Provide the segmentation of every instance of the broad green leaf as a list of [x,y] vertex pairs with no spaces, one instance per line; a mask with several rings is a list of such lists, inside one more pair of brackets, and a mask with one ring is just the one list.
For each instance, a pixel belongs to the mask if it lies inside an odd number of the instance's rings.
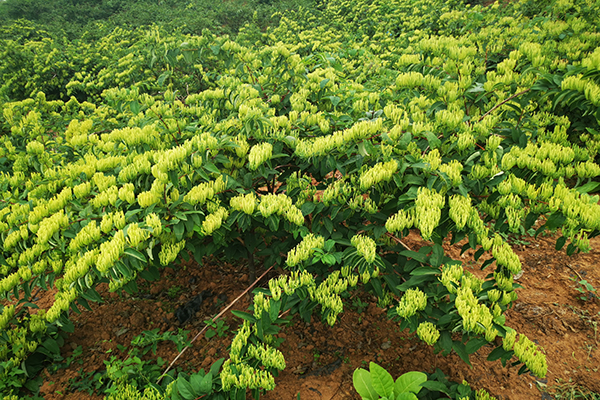
[[176,386],[179,393],[184,399],[189,400],[195,399],[194,391],[193,391],[192,387],[189,382],[182,377],[181,376],[177,379],[177,383]]
[[394,385],[394,392],[397,396],[403,393],[409,392],[417,394],[421,389],[421,384],[427,380],[427,376],[425,373],[417,371],[410,371],[400,376],[396,381]]
[[392,376],[384,368],[380,366],[375,363],[371,362],[370,365],[370,371],[372,384],[374,388],[379,395],[383,397],[389,397],[394,391],[394,382]]
[[379,397],[372,384],[371,378],[371,374],[367,371],[359,368],[354,371],[353,376],[353,383],[356,390],[363,400],[375,400],[379,398]]

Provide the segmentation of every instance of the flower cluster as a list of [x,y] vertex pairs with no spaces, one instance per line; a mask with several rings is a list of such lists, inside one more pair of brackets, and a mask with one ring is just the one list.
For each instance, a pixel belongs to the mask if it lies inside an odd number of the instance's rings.
[[356,247],[358,254],[364,258],[367,262],[371,263],[375,260],[376,254],[376,244],[374,240],[369,237],[362,235],[356,235],[351,238],[351,244]]
[[231,208],[236,211],[240,211],[246,213],[244,214],[252,215],[256,209],[257,201],[256,197],[254,193],[249,193],[245,195],[239,195],[231,198],[230,203]]
[[[232,359],[225,361],[220,375],[224,391],[228,391],[232,388],[255,389],[262,388],[260,389],[271,390],[275,387],[274,377],[267,371],[254,368],[244,363],[232,363]],[[235,373],[233,372],[235,367]]]
[[333,271],[318,287],[308,286],[308,289],[311,300],[316,301],[324,308],[329,310],[327,317],[327,321],[330,326],[334,325],[338,315],[343,311],[343,304],[339,294],[347,290],[348,283],[348,279],[340,277],[339,271]]
[[97,224],[95,220],[90,220],[78,233],[75,237],[69,244],[69,250],[73,252],[77,251],[81,248],[87,246],[92,243],[97,241],[101,238],[102,232],[100,228]]
[[449,213],[450,218],[455,222],[457,228],[461,230],[464,228],[468,221],[472,211],[471,198],[469,197],[465,197],[457,194],[453,195],[449,198],[449,204],[450,208]]
[[503,348],[507,351],[514,350],[515,356],[529,368],[535,376],[542,378],[546,376],[547,370],[547,363],[546,358],[540,350],[537,345],[524,335],[520,333],[518,342],[516,339],[517,332],[512,329],[508,328],[506,334],[503,340]]
[[391,161],[383,163],[378,163],[371,168],[367,170],[360,176],[359,180],[361,189],[364,190],[376,185],[381,182],[385,181],[389,181],[398,168],[398,164],[395,160],[391,160]]
[[100,253],[98,256],[96,266],[98,270],[102,273],[106,273],[110,267],[112,267],[116,261],[120,258],[124,251],[126,242],[123,230],[118,230],[115,234],[113,238],[109,241],[103,242],[100,247]]
[[316,157],[328,154],[333,150],[343,148],[344,144],[366,139],[379,133],[384,125],[381,117],[373,121],[362,121],[355,124],[351,127],[343,131],[337,131],[332,134],[311,139],[303,139],[298,141],[295,152],[299,157],[304,158]]
[[310,258],[316,249],[321,249],[324,245],[324,238],[321,236],[316,236],[311,233],[304,237],[302,241],[295,247],[288,252],[286,263],[289,267],[293,267]]
[[456,160],[453,160],[449,163],[439,165],[439,171],[446,174],[450,180],[451,184],[457,188],[462,182],[462,175],[461,175],[463,168],[462,164]]
[[271,159],[272,155],[273,147],[270,143],[265,142],[252,146],[248,155],[249,167],[251,170],[255,170],[262,164],[267,161]]
[[158,237],[161,235],[162,231],[162,224],[159,216],[154,213],[151,213],[146,216],[145,221],[146,225],[150,228],[152,229],[152,234],[154,237]]
[[206,236],[210,236],[215,231],[221,227],[223,220],[227,219],[228,215],[228,211],[223,207],[218,207],[214,212],[206,216],[205,220],[202,222],[201,233]]
[[10,305],[8,306],[3,306],[2,313],[0,316],[0,330],[4,331],[4,330],[8,325],[9,321],[10,322],[14,315],[15,307],[14,305]]
[[460,287],[457,291],[457,296],[455,303],[457,310],[463,321],[463,329],[468,332],[472,332],[478,334],[485,334],[486,341],[492,341],[497,335],[497,331],[493,326],[493,316],[488,307],[483,304],[479,304],[470,287]]
[[148,230],[140,228],[137,223],[133,223],[128,225],[126,229],[127,239],[128,244],[132,247],[135,248],[142,242],[150,237],[150,233]]
[[42,244],[47,243],[50,238],[57,232],[62,228],[68,227],[69,223],[69,219],[62,209],[60,211],[47,218],[44,219],[40,222],[38,231],[37,232],[37,243]]
[[284,217],[293,224],[300,225],[304,224],[304,218],[300,209],[293,205],[292,199],[284,194],[275,195],[271,193],[261,197],[259,207],[259,211],[264,218],[268,218],[271,214],[276,214]]
[[159,253],[159,258],[161,265],[166,266],[172,262],[176,258],[179,253],[185,246],[185,239],[176,243],[169,244],[164,242]]
[[421,322],[417,328],[417,333],[418,337],[426,343],[430,345],[434,345],[438,340],[440,336],[440,332],[433,323],[429,322]]
[[278,350],[265,344],[259,345],[249,344],[247,351],[247,355],[256,359],[260,361],[265,367],[270,368],[276,368],[280,370],[285,369],[285,360],[283,354]]
[[63,285],[67,286],[74,282],[78,279],[85,276],[91,267],[96,261],[99,253],[97,249],[93,249],[85,253],[80,257],[77,258],[76,262],[71,262],[67,264],[63,278]]
[[204,182],[192,188],[184,197],[184,201],[189,203],[193,205],[200,204],[204,204],[207,200],[211,200],[214,196],[214,195],[223,191],[226,189],[227,183],[226,179],[223,179],[223,176],[219,176],[215,181]]
[[70,305],[78,296],[78,294],[75,288],[72,288],[66,291],[58,291],[55,296],[55,301],[47,312],[45,316],[47,321],[51,323],[56,321],[59,317],[62,312],[68,310]]
[[434,189],[428,189],[424,187],[420,187],[418,191],[417,198],[415,202],[416,210],[415,225],[420,229],[423,239],[430,240],[433,231],[439,224],[441,216],[441,210],[445,203],[445,198]]
[[396,309],[397,314],[402,318],[406,319],[411,317],[419,311],[424,310],[427,305],[427,296],[421,289],[417,288],[412,288],[407,290],[401,299]]
[[390,216],[387,220],[385,226],[388,232],[392,233],[401,232],[405,229],[412,227],[414,222],[414,217],[411,212],[408,212],[404,210],[399,210],[398,212]]

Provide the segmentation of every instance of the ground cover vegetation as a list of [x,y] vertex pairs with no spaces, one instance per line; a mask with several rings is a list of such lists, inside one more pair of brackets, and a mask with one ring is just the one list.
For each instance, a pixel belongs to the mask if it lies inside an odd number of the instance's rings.
[[[21,20],[1,27],[0,66],[0,192],[0,292],[4,298],[0,319],[0,389],[6,398],[19,398],[37,391],[36,373],[56,359],[63,332],[74,329],[68,315],[101,299],[95,288],[107,282],[111,291],[137,291],[136,278],[156,280],[160,268],[191,257],[201,264],[206,255],[246,260],[251,277],[260,267],[283,266],[287,272],[256,291],[250,311],[235,313],[244,320],[232,342],[228,358],[197,374],[168,377],[144,387],[119,378],[112,398],[245,398],[248,389],[256,396],[274,387],[274,374],[286,367],[275,336],[289,319],[281,317],[286,311],[307,321],[319,317],[333,326],[344,307],[342,295],[359,287],[376,295],[390,317],[445,355],[455,351],[467,364],[470,355],[488,343],[499,343],[489,357],[491,365],[510,362],[541,378],[548,371],[544,353],[532,340],[506,325],[503,314],[517,298],[515,277],[522,264],[507,242],[507,233],[561,231],[555,246],[569,254],[589,250],[589,241],[600,229],[599,183],[600,113],[600,4],[591,0],[516,1],[483,7],[456,0],[334,1],[277,15],[277,24],[266,27],[251,19],[234,37],[204,30],[201,34],[159,26],[91,31],[74,38]],[[477,278],[444,252],[443,239],[467,240],[463,250],[474,249],[476,259],[489,250],[486,279]],[[415,252],[403,246],[402,238],[413,228],[430,244]],[[53,305],[44,309],[35,305],[39,290],[55,290]],[[487,394],[468,390],[454,394],[484,399]],[[383,386],[377,396],[393,396],[395,388]],[[414,388],[407,396],[428,396],[427,389]],[[368,376],[390,377],[373,369]]]

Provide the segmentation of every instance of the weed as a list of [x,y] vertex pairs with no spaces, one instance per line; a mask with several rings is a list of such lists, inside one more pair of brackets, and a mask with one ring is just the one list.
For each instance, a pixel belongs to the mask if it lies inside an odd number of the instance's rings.
[[364,310],[368,307],[368,303],[367,302],[363,302],[360,298],[357,298],[353,300],[352,304],[353,306],[359,314],[362,314]]
[[587,388],[575,383],[571,379],[567,382],[558,379],[556,384],[549,388],[553,391],[554,399],[559,400],[572,400],[576,399],[587,400],[600,400],[600,393],[592,392]]
[[209,326],[210,326],[214,329],[208,329],[205,335],[208,340],[216,335],[220,337],[225,337],[229,328],[229,325],[225,325],[225,322],[220,319],[216,321],[210,320],[206,320],[205,323]]
[[181,292],[182,291],[182,287],[180,286],[172,286],[168,289],[167,294],[168,296],[172,299],[176,298]]
[[579,286],[576,287],[576,290],[580,292],[583,296],[578,296],[578,298],[584,301],[592,300],[597,297],[596,293],[596,289],[586,280],[582,279],[578,281],[575,277],[571,277],[570,279],[575,282],[577,282]]

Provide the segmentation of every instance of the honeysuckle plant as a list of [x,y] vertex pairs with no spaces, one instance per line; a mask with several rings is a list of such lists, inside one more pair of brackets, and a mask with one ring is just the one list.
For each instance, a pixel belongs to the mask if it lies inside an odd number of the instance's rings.
[[[69,314],[100,299],[96,285],[107,282],[111,291],[137,291],[136,279],[156,280],[162,267],[193,257],[202,268],[219,268],[202,262],[208,254],[245,260],[252,274],[256,266],[279,266],[279,275],[257,292],[249,313],[236,312],[244,320],[220,373],[223,390],[235,398],[251,389],[255,396],[275,386],[274,374],[286,366],[275,336],[287,320],[280,315],[288,310],[308,321],[317,316],[333,326],[343,309],[343,294],[358,286],[374,294],[392,319],[443,354],[455,352],[468,364],[470,354],[499,337],[501,341],[488,359],[512,362],[542,378],[548,370],[542,348],[505,324],[504,312],[519,297],[514,279],[523,266],[502,235],[508,232],[562,230],[556,246],[569,254],[589,250],[589,238],[599,234],[600,218],[597,191],[598,115],[587,111],[588,131],[581,135],[581,116],[566,96],[579,96],[586,111],[598,102],[594,85],[599,75],[598,28],[588,14],[600,15],[595,2],[552,1],[545,20],[528,16],[519,1],[487,8],[437,0],[398,1],[373,3],[334,1],[314,16],[301,12],[282,17],[280,24],[261,34],[249,27],[237,38],[160,33],[160,28],[132,34],[134,44],[126,48],[117,32],[77,53],[67,41],[65,53],[78,62],[61,69],[62,82],[46,81],[47,66],[57,54],[51,41],[33,42],[17,51],[37,49],[48,57],[31,59],[34,75],[25,90],[17,85],[24,72],[7,53],[0,63],[2,106],[0,152],[0,292],[4,299],[0,316],[0,328],[8,333],[0,337],[0,379],[21,370],[30,374],[53,347],[44,334],[71,328]],[[446,254],[443,245],[460,243],[463,251],[473,249],[487,275],[475,276]],[[55,299],[48,309],[35,309],[37,289],[56,289]],[[412,230],[424,239],[420,249],[407,249],[401,240]],[[24,372],[5,393],[16,396],[26,380]],[[113,60],[99,56],[106,46],[120,47]],[[85,56],[107,67],[78,67],[80,76],[68,69],[92,63]]]

